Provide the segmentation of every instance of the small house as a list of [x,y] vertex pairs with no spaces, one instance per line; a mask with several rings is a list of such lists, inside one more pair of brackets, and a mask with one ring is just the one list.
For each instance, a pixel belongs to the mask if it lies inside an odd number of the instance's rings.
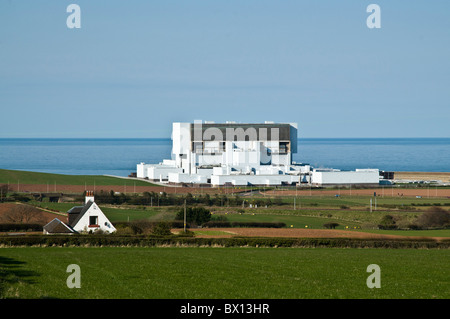
[[106,233],[112,233],[116,231],[116,229],[95,202],[93,192],[86,192],[85,202],[83,206],[76,206],[71,208],[68,212],[68,226],[56,218],[46,225],[44,227],[44,234],[61,233],[56,231],[64,230],[64,227],[78,233],[102,231]]
[[75,232],[73,229],[57,218],[55,218],[43,227],[43,233],[46,234],[74,234]]

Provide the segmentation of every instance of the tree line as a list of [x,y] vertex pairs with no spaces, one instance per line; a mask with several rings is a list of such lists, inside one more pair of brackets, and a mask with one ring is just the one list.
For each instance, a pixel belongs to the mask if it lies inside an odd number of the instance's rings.
[[145,192],[142,194],[126,194],[122,193],[118,194],[111,190],[110,192],[101,191],[94,194],[96,202],[100,204],[125,204],[151,206],[178,206],[186,204],[189,205],[201,204],[207,206],[243,206],[247,207],[250,205],[261,207],[267,207],[275,205],[279,206],[284,204],[281,198],[243,198],[239,194],[229,195],[221,194],[223,195],[215,194],[212,196],[208,194],[203,194],[194,196],[190,193],[183,195],[168,194],[165,192],[158,193],[152,192]]

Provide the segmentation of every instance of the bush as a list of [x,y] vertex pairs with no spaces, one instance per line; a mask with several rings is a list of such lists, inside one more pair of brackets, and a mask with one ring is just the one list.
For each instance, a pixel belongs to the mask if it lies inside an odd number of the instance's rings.
[[0,224],[0,232],[17,231],[43,231],[43,226],[39,224],[21,223],[3,223],[5,224]]
[[334,222],[329,222],[331,223],[327,223],[323,224],[324,227],[328,229],[335,229],[338,225],[339,227],[339,224]]
[[379,224],[378,227],[378,229],[383,230],[394,230],[398,229],[398,226],[394,224],[389,225],[385,225]]
[[[211,215],[210,211],[202,207],[187,207],[186,210],[186,222],[188,223],[192,223],[196,225],[200,225],[207,222],[211,220]],[[184,208],[181,208],[177,214],[175,219],[183,221],[184,219]]]
[[441,227],[446,227],[450,226],[450,212],[449,212],[444,209],[440,207],[433,207],[429,209],[429,210],[418,217],[416,223],[420,226],[425,228],[436,227],[440,228]]
[[151,232],[153,235],[164,236],[168,236],[172,235],[171,231],[170,224],[166,222],[159,222],[152,228]]
[[384,215],[379,225],[378,224],[378,229],[387,230],[391,230],[398,229],[398,227],[396,224],[396,222],[393,216],[389,215]]

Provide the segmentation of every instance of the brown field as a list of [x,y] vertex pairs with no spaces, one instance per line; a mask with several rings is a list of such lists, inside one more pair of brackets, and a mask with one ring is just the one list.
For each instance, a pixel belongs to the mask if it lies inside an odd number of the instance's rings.
[[[49,187],[49,185],[43,184],[20,184],[20,192],[64,193],[71,194],[80,194],[87,190],[93,191],[98,192],[102,191],[107,192],[113,191],[122,193],[134,193],[153,192],[157,193],[161,192],[165,192],[169,194],[180,194],[193,193],[197,194],[206,193],[210,194],[221,193],[221,194],[237,192],[242,190],[229,188],[229,189],[205,187],[184,187],[162,186],[125,186],[115,185],[97,186],[93,187],[88,185],[87,189],[85,185],[58,185]],[[17,191],[18,187],[17,184],[10,184],[11,191]]]
[[[50,212],[43,209],[35,208],[40,210],[40,214],[39,214],[33,218],[35,219],[30,220],[29,223],[35,223],[44,225],[46,224],[55,218],[59,218],[62,222],[67,222],[67,216],[68,215],[64,214],[63,215]],[[12,209],[13,209],[19,205],[23,205],[25,204],[7,203],[1,203],[0,206],[0,222],[4,222],[7,223],[8,221],[3,218],[6,213]]]
[[341,195],[354,196],[360,195],[371,196],[376,192],[377,196],[396,197],[413,197],[417,196],[428,197],[450,197],[450,189],[435,188],[431,187],[417,188],[406,188],[384,187],[379,188],[363,189],[338,189],[328,190],[330,189],[306,190],[272,190],[265,193],[268,196],[333,196],[337,194]]
[[416,180],[431,181],[435,181],[450,182],[450,172],[395,172],[393,177],[397,180]]
[[[405,236],[377,234],[367,233],[355,231],[321,229],[308,229],[286,228],[209,228],[211,229],[202,228],[201,230],[203,234],[196,235],[196,237],[215,238],[239,236],[254,237],[278,237],[301,238],[347,238],[370,239],[402,239],[409,238]],[[415,239],[424,238],[437,240],[446,239],[442,237],[414,237]],[[180,229],[173,229],[172,232],[180,232]],[[228,234],[217,235],[217,232],[223,232]],[[215,233],[211,235],[205,234],[210,231]]]
[[[184,194],[188,193],[197,194],[230,194],[252,190],[250,187],[202,187],[158,186],[127,186],[121,185],[91,186],[79,185],[57,185],[37,184],[20,184],[20,192],[40,192],[44,193],[49,192],[53,193],[80,194],[87,190],[92,190],[96,192],[104,191],[105,192],[113,191],[122,193],[165,192],[169,194]],[[450,189],[423,186],[422,188],[400,188],[389,186],[381,186],[377,188],[361,189],[347,186],[336,189],[317,189],[306,187],[290,190],[272,190],[260,193],[267,196],[304,196],[329,195],[333,196],[337,194],[344,195],[363,195],[368,196],[373,195],[375,191],[378,196],[388,196],[397,197],[402,196],[413,197],[417,196],[428,197],[450,197]],[[422,181],[435,181],[450,182],[450,172],[395,172],[393,177],[397,180]],[[18,184],[10,184],[11,191],[18,191]]]
[[[425,197],[450,197],[450,189],[437,188],[433,187],[413,188],[399,188],[388,186],[383,187],[366,189],[345,188],[337,189],[314,189],[282,190],[272,190],[260,193],[261,195],[270,196],[333,196],[337,194],[343,195],[355,196],[359,195],[370,196],[376,192],[378,196],[395,197],[399,197],[403,196],[410,197],[420,196]],[[112,185],[110,186],[95,186],[95,192],[103,191],[108,192],[112,190],[115,192],[134,193],[153,192],[157,193],[161,192],[165,192],[169,194],[184,194],[188,193],[197,194],[230,194],[244,191],[243,189],[219,188],[174,187],[154,186],[130,186],[126,187],[122,186]],[[57,185],[56,191],[53,189],[49,190],[53,193],[78,194],[83,193],[86,189],[84,185]],[[20,192],[40,192],[45,193],[48,189],[48,185],[32,184],[20,184]],[[13,184],[11,187],[12,191],[16,191]]]

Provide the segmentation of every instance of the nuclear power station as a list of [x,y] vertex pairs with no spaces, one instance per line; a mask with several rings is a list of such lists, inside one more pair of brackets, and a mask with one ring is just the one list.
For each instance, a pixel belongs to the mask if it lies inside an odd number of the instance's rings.
[[173,123],[172,138],[172,150],[171,159],[165,159],[157,164],[138,163],[136,177],[171,184],[209,184],[213,186],[236,186],[259,185],[275,186],[282,185],[297,185],[305,183],[313,185],[365,185],[369,186],[378,185],[380,177],[378,169],[357,169],[353,171],[343,171],[336,169],[321,169],[313,168],[309,164],[297,163],[292,160],[292,155],[297,152],[297,135],[298,125],[294,123],[240,123],[232,122],[220,123],[196,121],[192,123]]

